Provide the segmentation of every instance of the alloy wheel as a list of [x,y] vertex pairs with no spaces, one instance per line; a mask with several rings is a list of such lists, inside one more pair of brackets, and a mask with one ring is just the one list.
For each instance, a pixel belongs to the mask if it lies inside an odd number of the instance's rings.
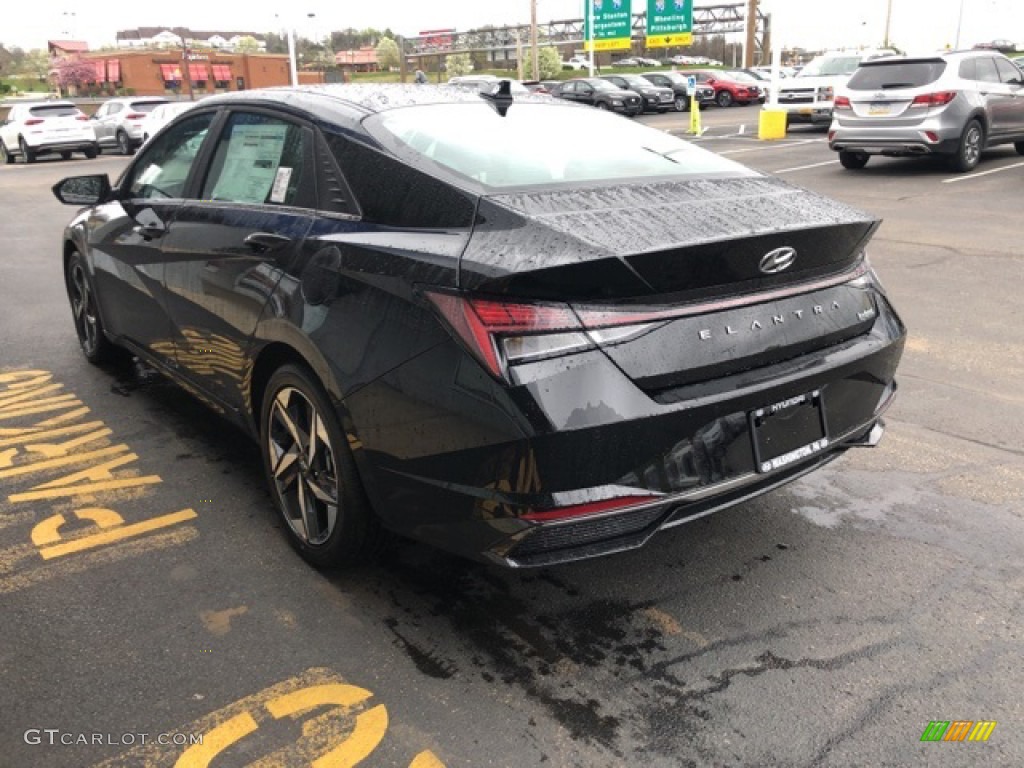
[[81,345],[87,356],[94,354],[97,348],[99,334],[97,316],[93,294],[81,263],[76,261],[72,266],[70,272],[69,289],[75,327]]
[[268,416],[266,448],[269,454],[269,467],[285,519],[296,536],[309,545],[321,545],[329,539],[337,522],[339,499],[339,478],[333,449],[328,431],[313,402],[296,387],[286,386],[276,392]]

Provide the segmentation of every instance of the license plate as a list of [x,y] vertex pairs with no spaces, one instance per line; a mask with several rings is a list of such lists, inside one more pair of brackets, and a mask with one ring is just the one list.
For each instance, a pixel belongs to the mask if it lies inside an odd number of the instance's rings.
[[817,391],[797,396],[750,412],[749,417],[757,471],[761,473],[771,472],[821,452],[827,448],[829,444],[821,391]]
[[814,110],[810,108],[803,108],[799,110],[799,113],[803,115],[812,115],[814,112]]
[[883,116],[891,114],[891,108],[889,104],[883,103],[873,103],[869,105],[868,114],[871,116]]

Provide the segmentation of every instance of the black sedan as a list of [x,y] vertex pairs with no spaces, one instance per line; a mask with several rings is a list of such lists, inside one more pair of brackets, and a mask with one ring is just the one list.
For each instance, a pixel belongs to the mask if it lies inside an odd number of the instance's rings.
[[461,554],[508,566],[533,566],[640,547],[652,534],[770,490],[881,436],[906,333],[863,253],[879,222],[871,216],[733,163],[662,131],[539,96],[515,97],[437,86],[332,86],[245,91],[209,98],[173,122],[141,150],[113,187],[106,176],[76,176],[53,187],[62,202],[82,206],[62,237],[63,271],[80,346],[91,363],[133,354],[177,381],[259,442],[268,484],[291,543],[316,567],[348,564],[373,550],[387,529]]
[[626,91],[601,78],[578,78],[567,80],[552,94],[558,98],[624,114],[632,117],[644,111],[643,101],[640,95],[632,91]]
[[698,83],[695,90],[695,94],[690,94],[686,78],[674,71],[646,72],[640,76],[645,80],[653,85],[670,89],[674,94],[674,109],[680,112],[689,110],[691,106],[691,95],[695,95],[699,105],[702,107],[711,105],[715,103],[715,93],[713,88]]
[[643,103],[643,112],[664,112],[674,108],[674,93],[670,88],[657,86],[638,75],[609,75],[602,78],[623,90],[631,91],[641,96]]

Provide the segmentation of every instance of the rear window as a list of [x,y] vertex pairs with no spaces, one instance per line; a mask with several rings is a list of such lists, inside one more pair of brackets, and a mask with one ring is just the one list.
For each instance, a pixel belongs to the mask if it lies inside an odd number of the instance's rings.
[[168,102],[154,101],[138,101],[130,104],[131,109],[136,112],[148,113],[151,112],[159,106]]
[[886,63],[865,63],[857,71],[848,83],[849,88],[855,90],[868,90],[910,88],[921,87],[935,82],[942,74],[946,68],[946,62],[941,60],[932,60],[928,61],[910,61]]
[[862,61],[860,56],[849,56],[835,57],[823,56],[814,59],[799,72],[797,77],[839,76],[853,74]]
[[43,105],[30,107],[29,111],[32,116],[42,118],[66,116],[76,116],[80,111],[76,106],[69,104],[55,104],[53,105]]
[[590,109],[520,102],[511,106],[504,118],[486,104],[440,104],[388,110],[366,121],[367,128],[392,150],[421,166],[423,158],[485,187],[499,188],[655,177],[753,175],[752,171],[676,137],[614,115]]

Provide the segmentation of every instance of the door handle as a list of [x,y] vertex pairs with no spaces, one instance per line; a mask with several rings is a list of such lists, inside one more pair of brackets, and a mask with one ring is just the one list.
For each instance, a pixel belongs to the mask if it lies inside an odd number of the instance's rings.
[[245,245],[255,252],[261,254],[273,252],[280,250],[284,248],[291,243],[291,238],[273,233],[259,232],[248,235],[243,241]]

